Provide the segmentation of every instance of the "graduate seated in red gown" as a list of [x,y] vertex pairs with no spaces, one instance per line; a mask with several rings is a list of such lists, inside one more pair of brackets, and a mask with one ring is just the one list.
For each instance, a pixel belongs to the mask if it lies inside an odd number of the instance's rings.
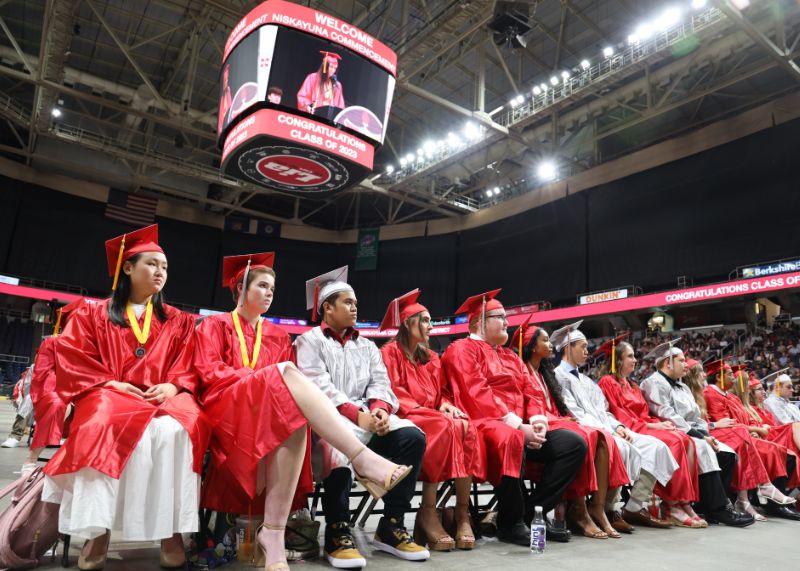
[[[635,527],[627,523],[619,510],[605,511],[608,490],[630,484],[630,478],[614,438],[605,431],[589,426],[581,425],[570,413],[564,401],[551,361],[554,351],[547,331],[530,323],[531,316],[516,330],[509,344],[510,349],[518,351],[529,373],[533,388],[544,404],[551,429],[561,428],[574,432],[583,438],[588,444],[588,451],[580,472],[564,494],[564,498],[570,502],[568,516],[572,524],[578,527],[585,536],[598,539],[619,537],[619,533],[632,533]],[[591,508],[587,509],[587,496],[591,496]]]
[[[284,547],[284,531],[307,451],[307,425],[350,459],[356,472],[367,479],[368,489],[377,496],[391,489],[410,473],[410,467],[397,465],[370,450],[339,422],[339,414],[326,396],[294,366],[291,340],[283,329],[262,318],[272,305],[275,289],[274,252],[225,257],[223,264],[223,284],[231,289],[236,306],[233,311],[204,319],[197,330],[194,364],[202,384],[200,403],[212,422],[211,465],[203,486],[202,505],[218,511],[240,513],[264,513],[264,523],[257,535],[256,562],[270,571],[288,569]],[[256,498],[262,505],[253,505]]]
[[[749,418],[749,429],[752,435],[787,448],[787,477],[774,480],[775,485],[784,493],[798,486],[798,448],[795,436],[800,428],[800,423],[778,425],[770,411],[756,405],[756,400],[759,392],[762,396],[762,403],[767,397],[760,381],[756,378],[750,378],[746,373],[743,366],[733,365],[735,379],[730,392],[738,397]],[[768,502],[766,509],[768,515],[794,520],[800,520],[800,514],[793,509],[794,503],[784,506],[772,502]]]
[[623,334],[602,345],[598,352],[606,356],[599,373],[601,377],[598,384],[609,404],[610,411],[627,427],[639,433],[654,436],[668,445],[679,466],[666,486],[657,485],[654,492],[664,501],[662,518],[679,527],[700,528],[708,527],[708,523],[696,514],[690,503],[699,500],[698,471],[695,443],[688,435],[681,431],[669,420],[662,420],[650,415],[648,405],[638,385],[631,384],[628,379],[635,369],[637,363],[632,346],[623,340],[628,334]]
[[759,496],[778,505],[792,505],[795,501],[778,489],[787,482],[787,476],[794,470],[788,470],[787,462],[791,462],[786,448],[758,437],[756,433],[750,431],[750,418],[739,399],[733,394],[729,392],[733,386],[733,375],[731,366],[718,358],[706,365],[707,385],[703,394],[707,408],[711,434],[734,449],[739,457],[738,467],[731,485],[737,492],[736,510],[748,512],[759,520],[748,498],[748,490],[756,489]]
[[75,404],[69,437],[45,467],[44,501],[59,503],[59,531],[86,541],[78,561],[79,569],[99,569],[105,565],[110,530],[118,531],[121,541],[161,541],[161,566],[181,567],[186,563],[181,533],[197,532],[200,473],[210,431],[194,397],[198,382],[191,365],[194,343],[194,318],[164,303],[162,291],[167,279],[167,259],[159,244],[156,224],[105,242],[109,272],[114,278],[111,297],[97,304],[84,304],[74,311],[63,333],[58,337],[56,387],[61,400]]
[[43,339],[37,351],[30,390],[36,425],[28,456],[22,470],[24,472],[35,468],[39,455],[46,446],[60,446],[62,437],[66,437],[65,424],[68,405],[58,395],[56,388],[56,347],[60,328],[65,326],[68,314],[87,301],[83,297],[57,309],[57,318],[52,335]]
[[[432,329],[430,312],[417,301],[421,291],[417,289],[392,301],[381,324],[381,330],[392,328],[398,329],[396,337],[380,349],[395,394],[400,404],[398,416],[410,420],[426,434],[426,449],[419,477],[423,484],[422,504],[416,516],[415,537],[418,544],[427,544],[432,551],[448,551],[454,548],[473,549],[475,541],[469,520],[469,502],[473,477],[479,480],[485,479],[484,452],[475,427],[463,412],[454,405],[442,371],[439,356],[428,347],[430,333]],[[443,528],[436,508],[438,483],[455,479],[456,499],[456,536],[454,540]]]
[[[504,346],[508,340],[506,313],[504,307],[495,297],[500,289],[469,298],[455,313],[468,313],[470,336],[450,343],[442,358],[442,364],[457,407],[466,413],[484,442],[487,456],[487,479],[494,485],[498,502],[497,536],[500,541],[528,546],[531,533],[524,520],[532,518],[535,506],[541,506],[545,514],[555,507],[580,471],[587,453],[587,443],[576,433],[559,428],[551,429],[542,403],[533,392],[533,388],[519,357]],[[525,459],[545,465],[539,483],[527,498],[522,495],[521,480]],[[568,541],[568,536],[548,523],[548,538]]]

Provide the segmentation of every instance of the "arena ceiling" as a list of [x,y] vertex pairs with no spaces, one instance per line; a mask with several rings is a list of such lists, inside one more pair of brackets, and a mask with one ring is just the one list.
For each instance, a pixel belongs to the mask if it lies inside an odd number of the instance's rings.
[[[483,0],[310,0],[306,3],[367,30],[399,53],[399,74],[386,143],[376,156],[376,175],[360,185],[326,200],[299,199],[220,176],[216,141],[218,78],[222,49],[232,27],[259,2],[246,0],[0,0],[0,155],[48,172],[55,172],[216,212],[336,229],[462,216],[525,192],[534,192],[548,176],[564,177],[793,92],[800,88],[800,2],[793,0],[754,0],[740,12],[745,0],[601,0],[523,0],[503,3],[531,28],[523,33],[496,34],[490,27],[496,18],[495,1]],[[544,163],[555,171],[540,172]]]

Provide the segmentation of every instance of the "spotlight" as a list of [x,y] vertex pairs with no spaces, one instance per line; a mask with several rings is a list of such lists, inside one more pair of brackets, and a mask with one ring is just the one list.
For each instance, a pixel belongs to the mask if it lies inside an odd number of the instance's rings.
[[413,162],[415,157],[413,153],[408,153],[405,158],[407,163],[411,163]]
[[58,107],[54,107],[51,111],[51,113],[52,117],[56,118],[60,118],[62,116],[62,112]]
[[590,62],[587,60],[585,59],[580,62],[580,65],[583,70],[587,70],[590,66]]
[[679,22],[681,18],[681,11],[676,7],[670,7],[663,12],[655,21],[655,27],[660,31],[665,31]]
[[465,137],[469,140],[475,140],[480,139],[482,135],[481,128],[473,122],[467,122],[464,127],[464,133]]
[[557,176],[557,171],[556,167],[554,163],[550,161],[544,161],[538,166],[537,174],[540,179],[544,181],[550,181],[554,180]]
[[707,0],[692,0],[691,7],[696,10],[699,10],[705,7],[707,3]]
[[403,157],[399,159],[400,168],[405,168],[408,162],[406,158],[404,157]]
[[569,72],[565,71],[562,71],[561,74],[562,79],[566,82],[570,77],[570,76]]
[[460,146],[462,143],[461,139],[456,135],[454,133],[450,132],[447,136],[447,142],[449,146],[454,147]]
[[493,193],[491,189],[487,189],[485,192],[486,196],[490,198],[493,194]]
[[652,36],[653,32],[653,28],[648,22],[639,26],[635,31],[635,35],[642,40],[646,40]]
[[518,105],[520,105],[525,102],[525,97],[521,94],[516,97],[516,101]]
[[546,92],[548,89],[548,88],[547,84],[543,82],[543,83],[540,84],[540,89],[541,87],[542,92]]
[[608,46],[603,49],[603,56],[607,58],[611,57],[614,53],[614,51],[613,47],[609,46]]
[[540,87],[538,86],[534,86],[532,90],[533,94],[536,96],[540,95],[542,91]]
[[635,34],[630,34],[627,39],[628,43],[632,45],[633,44],[638,44],[640,40],[639,36],[638,35],[634,33]]
[[422,148],[418,148],[420,149],[417,149],[417,154],[418,156],[422,156],[424,154],[424,150]]
[[423,148],[426,153],[431,153],[436,149],[436,145],[434,141],[430,140],[426,140],[423,144]]
[[740,11],[746,8],[750,5],[750,1],[748,0],[731,0],[733,5]]
[[391,164],[386,167],[386,172],[387,174],[391,174],[394,172],[394,168]]
[[518,105],[516,96],[515,98],[510,99],[509,104],[511,107],[515,107]]
[[500,193],[500,188],[498,187],[494,187],[493,191],[492,191],[495,196],[499,195]]
[[552,76],[550,79],[550,83],[554,86],[558,85],[559,81],[558,77],[556,76]]

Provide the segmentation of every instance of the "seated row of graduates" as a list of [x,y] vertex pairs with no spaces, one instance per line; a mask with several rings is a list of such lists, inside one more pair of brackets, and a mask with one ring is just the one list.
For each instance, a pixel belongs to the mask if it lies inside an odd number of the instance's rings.
[[[497,533],[499,540],[527,546],[534,505],[548,512],[567,499],[569,523],[585,536],[598,539],[618,538],[636,525],[704,527],[712,520],[734,526],[748,526],[758,514],[747,499],[749,489],[769,499],[775,513],[790,516],[786,486],[797,484],[798,431],[793,426],[756,436],[749,412],[737,408],[726,384],[730,371],[721,360],[706,394],[710,424],[686,383],[687,358],[670,342],[653,351],[658,371],[636,388],[626,380],[637,364],[631,346],[618,337],[601,347],[608,373],[596,384],[578,370],[588,359],[586,338],[574,324],[549,335],[528,321],[516,331],[508,349],[507,319],[496,290],[469,298],[456,312],[469,314],[470,335],[451,344],[441,358],[427,348],[431,316],[418,301],[418,289],[392,301],[381,328],[398,328],[398,335],[380,349],[356,331],[357,299],[343,267],[306,282],[308,306],[323,322],[292,342],[284,330],[260,317],[272,304],[276,279],[273,253],[225,257],[222,276],[237,304],[232,312],[205,318],[197,328],[192,317],[164,303],[161,293],[167,279],[167,262],[154,225],[108,241],[105,250],[114,282],[109,300],[71,304],[62,309],[63,333],[44,340],[35,371],[58,397],[36,402],[37,430],[33,449],[58,442],[65,405],[74,405],[68,438],[46,467],[44,500],[60,503],[59,531],[86,540],[79,559],[80,569],[99,569],[105,564],[110,529],[121,532],[121,540],[161,540],[161,566],[174,567],[185,564],[181,534],[198,530],[198,505],[223,512],[265,514],[256,542],[266,569],[285,569],[284,526],[291,509],[301,506],[313,485],[307,451],[313,444],[314,474],[324,483],[325,559],[336,568],[362,567],[366,561],[355,545],[348,523],[352,473],[385,507],[372,546],[406,560],[427,560],[430,550],[471,549],[475,542],[467,508],[472,481],[489,481],[498,498]],[[437,482],[456,480],[455,538],[443,530],[435,509]],[[424,484],[413,540],[403,524],[418,478]],[[548,523],[549,538],[566,542],[571,533]],[[661,516],[646,508],[655,494],[663,500]],[[620,488],[633,484],[629,501],[619,510]],[[201,486],[202,456],[210,446],[211,460]],[[537,481],[527,495],[520,482],[527,476]],[[552,366],[553,345],[563,356],[557,368]],[[736,508],[728,500],[729,490],[737,494]]]

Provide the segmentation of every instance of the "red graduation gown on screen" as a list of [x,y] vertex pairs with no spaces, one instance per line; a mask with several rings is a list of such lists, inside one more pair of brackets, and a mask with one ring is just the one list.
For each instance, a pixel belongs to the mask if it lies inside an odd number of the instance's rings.
[[605,375],[598,383],[609,404],[609,408],[613,415],[628,428],[637,433],[653,436],[668,445],[679,466],[666,486],[657,485],[656,492],[665,501],[696,501],[699,497],[697,461],[691,470],[687,459],[690,452],[694,454],[694,441],[686,434],[677,430],[672,431],[648,428],[647,424],[661,422],[661,420],[650,415],[648,406],[638,386],[634,386],[624,379],[619,381],[612,375]]
[[476,426],[485,446],[487,461],[487,480],[496,486],[503,476],[519,478],[522,468],[524,436],[520,430],[510,427],[501,420],[510,411],[525,420],[534,415],[544,413],[543,407],[535,399],[531,387],[526,385],[524,376],[503,353],[506,349],[493,347],[484,341],[470,338],[463,338],[451,343],[442,356],[442,365],[456,406],[466,413]]
[[317,72],[307,75],[297,95],[297,105],[299,110],[307,111],[309,106],[313,105],[316,108],[327,106],[331,106],[339,108],[345,108],[345,102],[343,94],[343,90],[341,82],[336,82],[331,84],[330,90],[326,93],[324,88],[320,87],[320,74]]
[[56,348],[58,337],[51,337],[44,338],[39,348],[36,356],[30,391],[34,410],[34,417],[36,424],[33,438],[31,444],[31,448],[36,449],[52,445],[58,446],[62,437],[66,408],[66,404],[58,395],[56,391]]
[[[210,434],[208,422],[195,401],[194,394],[197,387],[197,379],[191,363],[194,346],[194,318],[166,304],[167,320],[162,323],[154,314],[144,357],[138,359],[133,352],[139,345],[130,327],[123,328],[108,320],[107,299],[99,303],[83,306],[73,312],[65,329],[58,339],[57,391],[61,399],[76,404],[68,438],[43,470],[52,476],[90,467],[114,478],[118,478],[149,423],[155,416],[170,415],[186,429],[192,442],[194,472],[200,473]],[[111,380],[125,382],[144,390],[161,383],[173,383],[179,390],[178,394],[159,405],[148,402],[137,396],[101,386]],[[143,327],[143,314],[139,321]]]
[[[257,482],[259,462],[297,430],[308,424],[294,400],[276,364],[294,360],[293,346],[285,330],[265,320],[262,326],[262,342],[255,368],[251,369],[243,365],[239,341],[230,312],[205,318],[197,329],[194,364],[201,381],[199,402],[212,422],[211,461],[202,487],[201,506],[221,512],[261,514],[264,509],[264,495]],[[313,490],[308,449],[297,493]],[[239,319],[249,355],[252,355],[256,331],[248,321]]]
[[730,428],[712,430],[712,435],[731,447],[739,457],[731,485],[735,490],[750,489],[778,477],[786,476],[786,449],[764,440],[751,437],[748,428],[749,422],[743,408],[736,407],[735,401],[742,405],[736,396],[727,393],[723,394],[713,385],[709,385],[704,392],[709,420],[715,422],[724,418],[732,418],[737,424]]
[[535,393],[543,403],[549,422],[550,430],[557,429],[565,429],[580,435],[587,443],[587,454],[582,468],[564,495],[564,499],[571,500],[584,497],[596,491],[598,487],[595,466],[595,459],[599,440],[603,439],[609,452],[609,467],[608,488],[616,488],[630,483],[630,478],[614,438],[609,432],[592,427],[582,425],[569,417],[561,415],[544,380],[539,372],[526,367]]
[[425,433],[427,442],[419,479],[426,482],[439,482],[451,479],[472,476],[477,480],[484,480],[486,471],[482,443],[474,424],[470,421],[465,436],[461,419],[453,419],[438,410],[444,401],[452,404],[452,398],[447,392],[446,384],[438,355],[429,350],[430,361],[425,364],[414,364],[406,356],[396,341],[391,341],[380,349],[395,394],[399,402],[398,416],[410,420]]

